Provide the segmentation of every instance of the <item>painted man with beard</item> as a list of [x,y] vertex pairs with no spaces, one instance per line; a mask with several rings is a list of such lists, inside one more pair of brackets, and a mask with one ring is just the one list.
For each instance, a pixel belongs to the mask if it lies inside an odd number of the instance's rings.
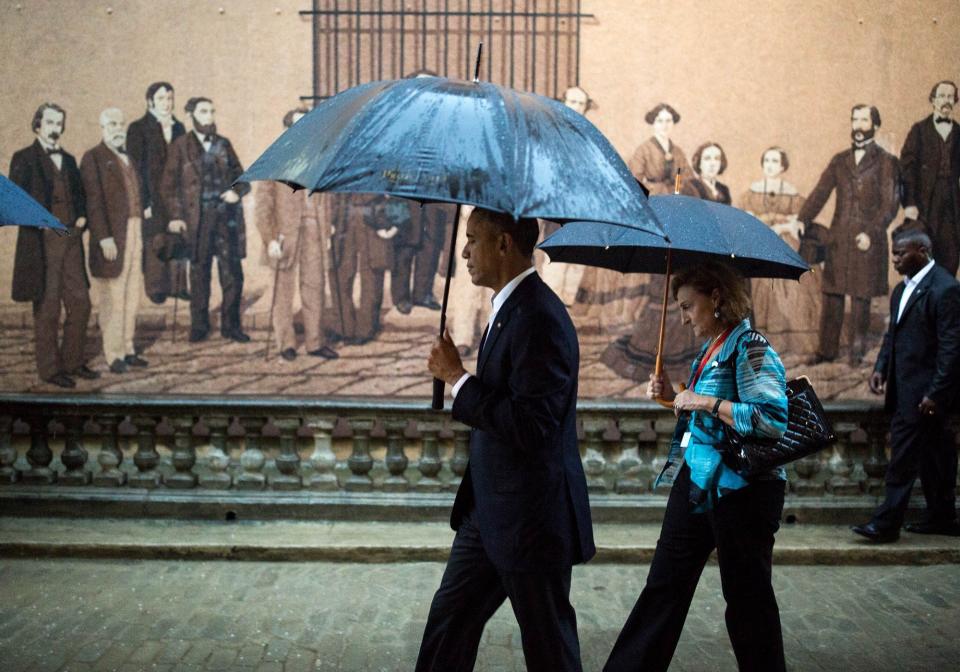
[[851,109],[851,127],[852,147],[835,155],[797,216],[808,231],[835,189],[836,195],[835,211],[827,236],[818,349],[807,363],[814,364],[837,359],[844,314],[845,295],[851,297],[852,333],[849,364],[859,365],[867,348],[871,297],[887,295],[888,287],[887,275],[888,261],[887,228],[899,209],[900,180],[898,159],[874,143],[874,134],[882,123],[877,107],[859,104]]
[[129,367],[146,367],[147,361],[137,355],[134,346],[134,332],[144,278],[137,268],[142,256],[141,230],[143,209],[140,191],[140,179],[126,150],[126,131],[123,113],[118,108],[108,108],[99,115],[103,141],[83,155],[80,168],[85,191],[90,235],[89,262],[94,288],[98,296],[98,318],[102,335],[104,354],[111,372],[118,374],[125,373]]
[[934,258],[955,277],[960,266],[960,130],[951,115],[958,100],[958,91],[956,83],[944,80],[934,85],[929,94],[929,100],[933,108],[932,114],[913,125],[902,148],[900,161],[903,175],[903,204],[905,218],[919,221],[931,238]]
[[147,112],[129,125],[126,144],[128,153],[140,177],[140,191],[143,210],[142,241],[145,252],[143,259],[144,290],[153,303],[163,303],[167,297],[175,294],[180,298],[189,299],[187,291],[186,264],[178,260],[161,260],[157,255],[150,252],[157,236],[166,233],[169,219],[159,190],[169,145],[185,133],[184,125],[173,115],[174,103],[174,87],[167,82],[161,81],[150,84],[146,91]]
[[175,140],[171,145],[162,177],[161,192],[171,220],[168,227],[171,232],[185,234],[190,255],[190,299],[191,321],[190,342],[204,341],[208,336],[210,328],[209,307],[212,261],[216,257],[222,296],[220,316],[220,330],[223,338],[243,343],[251,338],[241,330],[240,307],[243,285],[242,259],[246,256],[246,240],[241,197],[249,191],[249,185],[230,186],[244,171],[230,141],[217,133],[214,103],[207,97],[195,97],[186,102],[185,111],[192,118],[193,131]]
[[[17,238],[12,287],[13,301],[32,301],[35,333],[35,352],[39,378],[62,388],[75,387],[74,376],[93,380],[101,375],[84,365],[84,352],[90,305],[81,236],[86,222],[86,209],[81,177],[74,157],[62,149],[60,140],[65,128],[66,111],[54,103],[44,103],[36,110],[30,127],[37,137],[33,144],[13,154],[10,167],[10,179],[43,205],[68,228],[69,235],[62,235],[49,229],[20,227]],[[65,311],[62,340],[59,335],[61,311]]]

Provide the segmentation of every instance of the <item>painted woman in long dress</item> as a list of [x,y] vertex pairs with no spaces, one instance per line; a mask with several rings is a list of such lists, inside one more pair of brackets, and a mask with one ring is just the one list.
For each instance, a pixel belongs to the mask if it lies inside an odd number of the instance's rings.
[[[780,353],[811,354],[816,350],[821,289],[819,276],[814,273],[805,273],[799,282],[779,279],[755,279],[752,283],[754,326],[765,334]],[[762,155],[761,162],[764,178],[753,183],[739,199],[738,206],[763,221],[794,249],[798,250],[803,225],[797,218],[805,200],[790,183],[781,177],[790,165],[786,151],[779,147],[769,147]]]
[[[639,309],[646,302],[649,277],[645,274],[624,274],[611,270],[586,266],[577,292],[572,314],[579,327],[591,328],[599,324],[601,332],[621,333],[630,329]],[[669,139],[674,126],[680,119],[679,113],[667,103],[660,103],[646,113],[645,120],[652,128],[653,135],[638,146],[628,163],[631,173],[649,190],[650,195],[672,193],[677,168],[681,171],[681,179],[686,182],[693,176],[685,153]]]
[[[633,330],[608,345],[600,360],[622,377],[639,381],[646,381],[651,365],[655,362],[660,320],[660,313],[665,279],[663,275],[632,274],[620,277],[625,280],[626,310]],[[680,121],[680,114],[668,103],[661,103],[646,113],[645,120],[652,126],[654,134],[637,148],[628,164],[635,177],[648,189],[651,196],[673,193],[678,170],[685,193],[692,193],[690,184],[694,179],[694,174],[684,152],[669,139],[674,125]],[[670,301],[667,316],[667,338],[664,345],[663,361],[667,367],[681,367],[695,355],[699,347],[689,330],[680,328],[679,315],[675,308],[675,302]]]

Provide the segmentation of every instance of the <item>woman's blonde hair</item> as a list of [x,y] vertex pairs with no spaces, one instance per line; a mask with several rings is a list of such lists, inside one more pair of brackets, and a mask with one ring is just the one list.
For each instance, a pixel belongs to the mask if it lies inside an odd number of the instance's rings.
[[676,301],[679,288],[687,285],[697,292],[711,297],[714,290],[718,290],[720,298],[718,309],[720,314],[719,321],[728,326],[737,324],[750,315],[751,303],[746,280],[735,270],[727,264],[709,261],[680,270],[672,277],[671,288],[673,297]]

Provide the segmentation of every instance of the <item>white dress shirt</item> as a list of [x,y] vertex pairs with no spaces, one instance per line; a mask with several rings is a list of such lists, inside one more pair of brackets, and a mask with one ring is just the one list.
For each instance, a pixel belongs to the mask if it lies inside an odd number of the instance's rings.
[[[500,309],[523,279],[532,274],[536,271],[536,267],[532,266],[516,276],[492,297],[492,309],[488,321],[486,332],[486,336],[482,341],[485,346],[491,335],[491,328],[495,323],[495,319]],[[459,390],[466,381],[473,374],[465,373],[461,377],[454,385],[452,389],[452,395],[454,400]],[[481,353],[478,349],[478,362]]]
[[901,317],[910,297],[917,286],[934,266],[934,260],[930,258],[930,261],[919,271],[913,276],[904,280],[905,288],[899,304],[896,322],[899,323]]
[[62,156],[62,148],[57,144],[52,145],[48,143],[43,139],[38,137],[41,146],[46,152],[55,151],[58,153],[48,154],[48,158],[53,162],[58,171],[62,170],[63,157]]
[[942,138],[945,143],[953,129],[954,123],[936,123],[936,115],[934,115],[934,128]]

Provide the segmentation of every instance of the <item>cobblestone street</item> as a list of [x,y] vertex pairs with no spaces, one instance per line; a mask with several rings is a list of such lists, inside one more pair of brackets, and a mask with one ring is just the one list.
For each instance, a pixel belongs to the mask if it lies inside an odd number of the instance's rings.
[[[440,563],[377,564],[66,560],[5,560],[0,563],[0,667],[4,672],[228,670],[275,672],[297,672],[302,670],[403,671],[412,669],[428,605],[443,570]],[[957,670],[960,659],[960,569],[957,565],[860,567],[776,566],[774,579],[782,611],[788,666],[791,671],[897,672]],[[599,670],[646,577],[647,566],[596,565],[575,568],[572,599],[577,610],[585,670]],[[692,672],[737,669],[725,630],[717,568],[710,564],[702,578],[672,669]],[[509,606],[503,606],[487,627],[477,667],[481,671],[524,670],[518,632]]]

